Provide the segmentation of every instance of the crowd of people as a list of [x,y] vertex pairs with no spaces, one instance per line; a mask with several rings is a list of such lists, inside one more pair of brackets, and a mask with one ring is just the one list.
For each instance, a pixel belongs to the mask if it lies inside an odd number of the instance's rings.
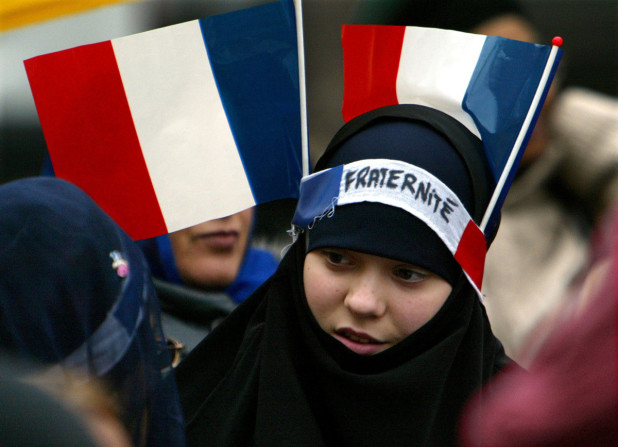
[[[291,232],[293,239],[281,259],[273,251],[254,246],[254,208],[151,239],[134,241],[80,188],[51,174],[0,184],[0,430],[0,445],[93,446],[379,446],[614,446],[618,441],[617,381],[618,151],[618,100],[580,87],[563,89],[557,75],[495,227],[485,229],[468,255],[476,261],[487,252],[482,284],[452,248],[452,221],[481,225],[496,183],[482,140],[449,113],[422,104],[397,104],[377,107],[353,117],[337,131],[301,187]],[[474,2],[462,16],[447,14],[424,22],[401,1],[380,10],[379,23],[438,27],[538,43],[538,31],[515,2]],[[448,204],[454,219],[436,218],[435,207],[393,192],[398,179],[434,185],[434,195]],[[325,200],[330,206],[316,213],[315,202]],[[375,11],[367,10],[358,20],[366,23]]]

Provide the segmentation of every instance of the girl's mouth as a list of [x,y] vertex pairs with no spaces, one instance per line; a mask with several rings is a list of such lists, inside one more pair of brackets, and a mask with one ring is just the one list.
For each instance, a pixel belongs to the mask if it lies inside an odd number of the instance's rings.
[[384,342],[379,341],[365,333],[355,331],[350,328],[342,328],[335,331],[335,337],[349,349],[361,355],[372,355],[384,349]]

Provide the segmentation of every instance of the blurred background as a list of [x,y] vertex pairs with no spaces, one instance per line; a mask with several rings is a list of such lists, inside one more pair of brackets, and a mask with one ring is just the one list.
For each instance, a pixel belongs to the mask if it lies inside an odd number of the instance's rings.
[[[64,17],[0,32],[0,184],[24,176],[38,175],[46,150],[45,140],[41,129],[22,61],[41,54],[105,40],[268,2],[263,0],[148,0],[119,3]],[[520,0],[521,5],[534,21],[549,43],[555,34],[564,37],[564,84],[586,87],[614,96],[618,95],[618,42],[617,35],[618,3],[614,0]],[[340,112],[342,96],[342,69],[339,26],[344,23],[371,23],[371,14],[376,14],[375,23],[380,23],[379,10],[395,0],[304,0],[303,4],[309,133],[309,139],[312,161],[316,160],[334,133],[343,123]],[[274,205],[261,214],[270,216],[266,223],[260,221],[260,231],[271,231],[266,227],[277,220],[275,214],[281,212],[286,220],[292,206]]]

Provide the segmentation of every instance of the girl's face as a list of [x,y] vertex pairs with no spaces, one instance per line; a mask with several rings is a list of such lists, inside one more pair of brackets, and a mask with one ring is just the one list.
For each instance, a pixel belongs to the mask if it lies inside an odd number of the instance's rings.
[[333,248],[319,248],[307,254],[304,266],[304,288],[309,307],[321,328],[357,354],[371,355],[385,350],[402,340],[428,322],[444,304],[452,289],[451,285],[440,277],[420,267],[402,262],[345,249]]

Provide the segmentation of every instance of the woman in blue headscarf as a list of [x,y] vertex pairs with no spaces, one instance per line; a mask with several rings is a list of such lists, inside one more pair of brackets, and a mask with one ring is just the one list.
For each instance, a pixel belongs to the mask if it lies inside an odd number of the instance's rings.
[[168,338],[182,348],[179,357],[184,358],[212,329],[224,317],[264,282],[276,270],[278,262],[270,251],[252,246],[251,242],[253,231],[255,210],[251,208],[226,217],[206,222],[169,234],[137,242],[143,251],[153,275],[161,303],[163,327]]
[[[169,353],[161,327],[159,306],[147,265],[140,250],[127,235],[80,189],[64,180],[43,177],[17,180],[0,186],[0,348],[10,355],[71,376],[71,372],[101,381],[119,404],[122,422],[132,437],[135,446],[184,446],[183,423]],[[44,372],[34,367],[36,375]]]

